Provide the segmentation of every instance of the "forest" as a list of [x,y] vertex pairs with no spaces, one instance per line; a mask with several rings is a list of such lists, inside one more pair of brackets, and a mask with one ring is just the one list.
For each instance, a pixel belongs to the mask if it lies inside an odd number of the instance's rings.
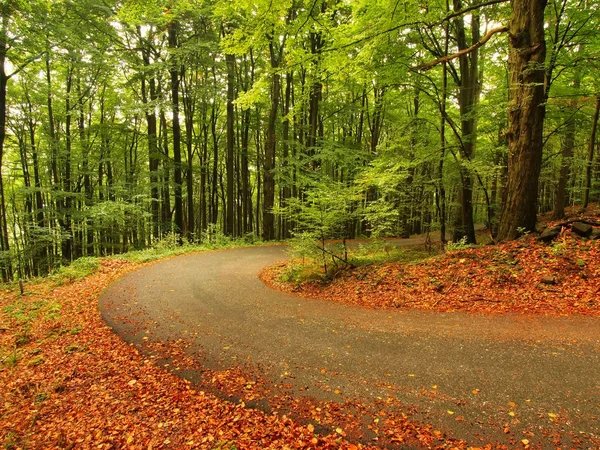
[[206,241],[222,235],[251,242],[281,240],[318,230],[322,239],[435,233],[440,239],[476,243],[475,224],[485,224],[496,241],[510,240],[535,229],[537,213],[551,212],[559,220],[569,204],[584,208],[600,198],[599,118],[600,104],[600,4],[595,0],[376,0],[2,0],[0,34],[0,269],[2,281],[43,275],[80,257],[111,255],[149,247],[167,238],[180,243]]

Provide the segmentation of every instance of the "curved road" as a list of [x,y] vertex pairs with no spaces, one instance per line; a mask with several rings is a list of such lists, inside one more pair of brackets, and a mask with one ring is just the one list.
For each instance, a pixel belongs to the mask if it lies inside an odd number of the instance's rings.
[[[489,316],[472,314],[413,311],[374,311],[284,294],[266,287],[256,276],[261,267],[286,258],[283,246],[267,246],[208,252],[182,256],[159,262],[127,275],[109,287],[100,297],[100,307],[105,321],[126,340],[140,345],[149,341],[163,342],[184,337],[193,341],[196,351],[201,351],[206,367],[223,370],[249,361],[274,383],[289,380],[295,394],[331,400],[360,399],[367,403],[379,396],[392,395],[410,408],[415,418],[476,444],[478,435],[490,440],[525,439],[548,448],[555,446],[545,433],[554,431],[568,444],[573,436],[583,439],[580,448],[591,448],[600,436],[600,319],[585,317],[533,317],[518,315]],[[502,431],[508,424],[511,431],[509,436]]]

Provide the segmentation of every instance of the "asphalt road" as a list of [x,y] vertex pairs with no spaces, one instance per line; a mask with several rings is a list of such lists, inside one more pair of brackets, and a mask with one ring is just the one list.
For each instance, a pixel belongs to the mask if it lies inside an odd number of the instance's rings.
[[594,448],[593,439],[600,437],[600,319],[588,317],[540,317],[517,315],[486,316],[477,314],[369,310],[280,293],[265,286],[257,277],[260,268],[286,258],[283,246],[266,246],[218,251],[182,256],[159,262],[127,275],[109,287],[100,297],[100,308],[106,322],[126,340],[140,346],[149,341],[166,342],[184,337],[193,341],[195,350],[202,354],[205,367],[223,369],[250,363],[272,382],[289,379],[294,396],[308,395],[328,400],[360,399],[366,403],[382,396],[392,395],[414,410],[415,418],[476,444],[479,438],[501,442],[509,438],[502,430],[509,424],[512,439],[525,438],[546,448],[557,447],[551,441],[557,436],[578,448]]

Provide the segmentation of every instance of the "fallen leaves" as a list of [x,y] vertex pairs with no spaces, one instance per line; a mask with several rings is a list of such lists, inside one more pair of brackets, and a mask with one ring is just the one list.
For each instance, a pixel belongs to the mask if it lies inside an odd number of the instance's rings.
[[[442,256],[415,264],[401,263],[390,263],[359,267],[341,272],[331,283],[306,282],[299,285],[278,281],[278,277],[285,269],[280,263],[261,272],[261,279],[270,286],[297,295],[378,309],[413,309],[499,313],[516,312],[520,313],[564,315],[573,314],[600,316],[600,240],[585,241],[566,235],[552,245],[541,244],[533,236],[499,245],[450,252]],[[544,283],[551,277],[554,284]]]
[[[329,434],[315,435],[313,426],[304,427],[284,415],[265,413],[223,400],[198,390],[190,383],[164,370],[155,358],[144,356],[114,335],[101,319],[97,306],[97,295],[118,276],[139,266],[116,260],[106,260],[97,274],[71,284],[52,289],[43,285],[27,285],[28,292],[22,297],[8,290],[0,290],[0,321],[2,328],[0,335],[0,442],[7,448],[140,448],[237,448],[241,449],[358,448],[342,440],[342,434],[334,429]],[[180,341],[164,346],[163,351],[178,357],[177,366],[185,367],[193,362],[187,360]],[[257,388],[252,380],[245,379],[244,385],[250,394]],[[28,364],[32,357],[42,358],[38,364]]]

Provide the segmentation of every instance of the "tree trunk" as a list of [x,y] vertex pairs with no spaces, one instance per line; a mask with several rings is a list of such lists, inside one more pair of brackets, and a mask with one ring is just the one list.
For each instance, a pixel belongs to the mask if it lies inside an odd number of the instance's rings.
[[[440,225],[440,241],[443,245],[447,242],[446,237],[446,192],[444,182],[444,167],[446,148],[446,117],[447,85],[447,63],[444,61],[442,69],[442,95],[440,107],[441,111],[440,126],[440,151],[437,174],[438,182],[438,192],[436,197],[436,201]],[[445,49],[445,54],[447,54],[448,46],[448,41],[447,26],[446,26]]]
[[[564,139],[562,143],[562,156],[559,179],[556,192],[555,203],[552,218],[557,220],[563,218],[565,214],[565,207],[568,202],[568,198],[567,185],[570,179],[572,159],[574,155],[576,127],[576,117],[578,102],[576,98],[571,98],[568,103],[567,113],[570,115],[567,121]],[[576,70],[575,77],[573,81],[573,88],[577,90],[580,88],[580,75],[579,70]]]
[[267,241],[275,239],[275,224],[273,211],[275,195],[275,180],[274,176],[276,147],[276,124],[279,106],[280,96],[280,83],[281,77],[277,70],[279,65],[282,49],[276,52],[272,41],[269,45],[270,50],[272,74],[271,99],[271,106],[265,143],[265,152],[263,166],[263,192],[264,196],[263,205],[263,239]]
[[[187,86],[183,100],[185,115],[185,130],[187,155],[186,186],[187,214],[187,218],[186,237],[190,242],[194,240],[196,230],[195,219],[193,179],[194,181],[193,170],[194,142],[194,122],[195,108],[194,97],[189,86]],[[185,73],[185,67],[181,71]]]
[[227,125],[227,133],[226,172],[226,207],[225,234],[229,236],[234,236],[234,177],[234,157],[235,135],[234,99],[235,69],[235,56],[230,54],[226,54],[227,80],[227,103],[226,107]]
[[[459,57],[460,77],[460,86],[458,99],[461,118],[461,150],[460,154],[463,161],[460,167],[461,187],[458,193],[459,210],[454,221],[453,241],[457,241],[465,237],[468,243],[475,243],[476,241],[473,219],[473,181],[471,171],[467,166],[474,154],[476,139],[476,116],[474,110],[478,102],[479,90],[479,61],[478,48]],[[457,42],[459,51],[468,48],[464,22],[464,17],[456,18],[455,24],[457,33]],[[480,21],[478,12],[474,12],[471,19],[471,46],[480,40],[479,25]],[[454,11],[462,10],[462,0],[454,0]]]
[[523,231],[534,231],[537,217],[537,202],[539,177],[541,169],[543,142],[542,136],[545,113],[544,92],[544,65],[546,53],[544,35],[544,11],[547,0],[513,0],[509,36],[510,45],[509,60],[510,79],[509,92],[508,157],[508,177],[503,209],[499,225],[498,240],[507,240],[517,238]]
[[72,218],[71,172],[72,144],[71,127],[72,121],[71,100],[70,98],[72,89],[73,67],[70,62],[67,71],[65,106],[66,119],[65,117],[65,154],[63,183],[64,207],[63,231],[67,234],[62,242],[62,253],[63,259],[70,262],[73,258],[73,241]]
[[218,148],[218,138],[216,126],[217,126],[217,115],[215,102],[212,106],[211,115],[211,129],[213,149],[213,154],[211,184],[211,210],[210,221],[212,225],[216,226],[218,219],[218,159],[219,155]]
[[583,207],[584,209],[588,207],[590,199],[590,193],[592,182],[592,172],[594,157],[594,151],[596,143],[596,138],[597,128],[600,112],[600,94],[596,96],[595,111],[592,121],[592,125],[588,147],[588,152],[585,176],[584,196]]
[[[8,77],[6,73],[7,33],[7,26],[8,18],[6,14],[3,14],[0,35],[0,251],[8,253],[10,249],[4,189],[4,184],[2,174],[2,168],[4,153],[4,146],[6,134],[7,98],[7,91]],[[9,258],[6,263],[2,263],[1,267],[2,281],[9,281],[12,277],[12,269]]]
[[[155,109],[155,103],[157,99],[156,81],[154,76],[150,76],[149,82],[144,75],[141,80],[141,88],[142,100],[145,106],[146,114],[149,162],[151,201],[152,223],[152,234],[156,240],[159,236],[160,207],[159,200],[159,181],[158,177],[159,159],[157,132],[157,119]],[[141,33],[141,28],[138,26],[138,34],[143,63],[146,70],[150,69],[150,50],[145,43]]]
[[[174,181],[175,215],[175,232],[178,236],[178,240],[181,245],[184,230],[183,213],[182,182],[181,137],[181,131],[179,113],[179,86],[180,84],[178,59],[173,52],[170,69],[172,109],[173,121],[172,127],[173,141]],[[173,21],[168,24],[168,41],[169,47],[174,53],[178,46],[177,23]]]
[[[293,79],[293,74],[291,71],[286,74],[286,79],[285,98],[283,104],[283,128],[282,132],[283,148],[283,156],[282,169],[284,178],[283,183],[281,202],[282,207],[286,206],[291,195],[291,190],[290,186],[292,182],[292,174],[290,173],[289,156],[290,122],[288,115],[291,107],[291,94]],[[288,218],[284,216],[283,220],[281,234],[282,239],[286,239],[290,237],[291,225]]]

